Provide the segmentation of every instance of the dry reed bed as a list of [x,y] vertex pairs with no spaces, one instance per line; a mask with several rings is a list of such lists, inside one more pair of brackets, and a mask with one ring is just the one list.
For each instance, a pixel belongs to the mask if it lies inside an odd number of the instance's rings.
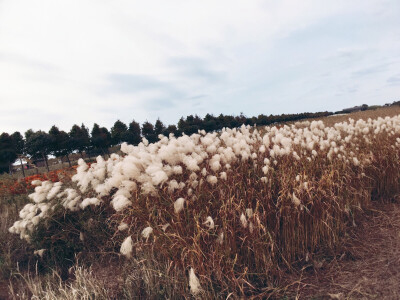
[[[92,235],[97,231],[103,231],[101,243],[107,251],[119,251],[130,261],[150,262],[154,275],[167,278],[173,286],[166,295],[191,295],[208,297],[250,295],[267,295],[281,275],[296,262],[306,260],[309,255],[322,248],[333,253],[338,241],[348,225],[354,223],[354,217],[370,205],[371,198],[391,197],[399,189],[399,178],[400,116],[337,123],[327,128],[322,121],[303,122],[281,127],[266,127],[262,134],[256,129],[243,126],[239,129],[225,129],[220,133],[207,134],[203,132],[190,136],[161,138],[160,142],[149,145],[145,139],[138,147],[122,145],[123,156],[113,155],[106,161],[100,157],[89,168],[82,159],[71,184],[65,184],[37,181],[35,192],[29,196],[32,201],[20,213],[20,218],[9,230],[34,245],[39,256],[55,255],[54,248],[60,239],[71,239],[71,235],[61,235],[60,231],[73,233],[73,243],[84,245],[95,242]],[[55,229],[51,220],[64,223]],[[47,236],[35,234],[47,230]]]

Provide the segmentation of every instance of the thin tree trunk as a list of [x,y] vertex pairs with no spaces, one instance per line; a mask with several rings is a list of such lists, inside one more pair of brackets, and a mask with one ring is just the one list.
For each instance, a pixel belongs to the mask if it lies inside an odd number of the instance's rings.
[[103,148],[100,148],[104,158],[106,159],[107,158],[106,153]]
[[80,153],[82,159],[84,159],[83,154],[83,152],[82,151],[78,152]]
[[43,158],[45,161],[46,167],[48,172],[50,172],[49,169],[47,158],[48,157],[43,154],[45,153],[42,153]]
[[25,172],[21,157],[19,157],[21,167],[24,178],[26,177],[25,174]]
[[69,168],[70,167],[72,166],[70,161],[68,153],[67,155],[66,153],[66,157],[69,164]]

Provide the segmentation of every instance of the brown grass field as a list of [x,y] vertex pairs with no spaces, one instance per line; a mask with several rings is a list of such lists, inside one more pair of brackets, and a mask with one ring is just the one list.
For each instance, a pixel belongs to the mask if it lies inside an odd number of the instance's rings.
[[[31,244],[8,232],[8,228],[19,218],[18,213],[29,200],[26,195],[34,190],[27,186],[28,192],[8,192],[7,187],[15,186],[15,180],[4,174],[0,179],[5,188],[0,190],[0,299],[158,299],[162,298],[179,299],[186,298],[209,299],[213,298],[288,299],[400,299],[400,205],[398,167],[393,163],[397,157],[385,143],[391,137],[384,136],[371,146],[378,162],[374,165],[360,169],[339,164],[321,172],[311,165],[294,166],[291,160],[278,161],[285,167],[274,180],[270,179],[265,200],[253,200],[262,197],[263,188],[255,180],[256,172],[243,177],[252,166],[239,163],[228,182],[216,189],[210,185],[196,191],[199,205],[177,219],[176,223],[163,207],[171,196],[165,187],[160,198],[135,194],[140,205],[134,206],[127,212],[116,214],[104,208],[91,210],[81,217],[76,213],[71,217],[64,211],[54,215],[54,223],[46,223],[46,230],[55,230],[53,235],[42,231]],[[138,236],[135,240],[134,258],[127,259],[112,249],[118,249],[125,236],[118,232],[109,234],[106,227],[118,225],[122,219],[129,224],[129,232],[141,232],[137,223],[149,224],[155,220],[168,221],[177,233],[154,229],[157,235],[145,241]],[[31,254],[47,239],[56,247],[58,241],[76,243],[82,238],[79,233],[84,228],[86,233],[83,240],[86,245],[78,249],[71,262],[59,265]],[[400,115],[400,105],[323,118],[325,127],[351,119],[375,119]],[[304,204],[304,210],[292,211],[293,199],[287,196],[293,188],[290,178],[301,172],[309,175],[311,187],[298,190],[308,202]],[[212,243],[221,233],[205,231],[203,219],[217,210],[224,218],[226,245],[214,247]],[[189,262],[198,272],[203,291],[195,294],[188,286]],[[246,225],[234,215],[250,204],[255,203],[254,215],[247,218]],[[277,226],[285,223],[284,230],[264,234],[255,226],[265,224]],[[195,222],[184,224],[192,210]],[[221,208],[215,208],[209,199],[221,202]],[[272,205],[277,197],[283,204],[277,208]],[[327,215],[313,210],[320,204]],[[344,213],[345,203],[353,203],[350,210]],[[257,228],[248,235],[248,223]],[[60,177],[67,185],[71,184],[68,176]],[[178,258],[176,262],[166,259],[167,255]],[[366,157],[370,150],[359,147]],[[54,258],[66,253],[53,251]],[[239,204],[232,201],[235,197],[242,200]],[[330,205],[328,199],[334,199],[335,205]],[[236,219],[241,226],[229,222]],[[323,161],[317,160],[318,164],[324,166]],[[268,220],[276,218],[276,224]],[[300,220],[298,226],[292,220]],[[183,249],[181,254],[176,249]],[[310,216],[304,213],[309,210]]]

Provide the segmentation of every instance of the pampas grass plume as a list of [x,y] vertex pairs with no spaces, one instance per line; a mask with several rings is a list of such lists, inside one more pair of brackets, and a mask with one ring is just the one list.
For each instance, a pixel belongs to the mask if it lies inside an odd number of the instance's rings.
[[189,283],[191,294],[195,296],[199,294],[201,291],[201,286],[198,278],[195,273],[193,268],[191,268],[189,274]]
[[210,229],[214,229],[215,225],[214,226],[214,222],[211,216],[208,216],[206,219],[206,220],[203,224],[207,226]]
[[243,228],[247,228],[248,225],[247,221],[246,216],[242,213],[240,217],[240,221]]
[[141,234],[143,238],[144,237],[146,240],[151,236],[149,235],[153,232],[153,228],[151,227],[147,227],[144,229],[143,230]]
[[122,254],[128,258],[132,257],[133,243],[131,236],[128,236],[123,242],[120,249],[121,254]]
[[183,210],[184,206],[185,199],[184,198],[181,198],[177,199],[174,203],[174,209],[175,213],[178,213]]
[[296,196],[294,192],[293,191],[292,197],[292,201],[295,205],[296,207],[300,205],[301,203],[300,199]]

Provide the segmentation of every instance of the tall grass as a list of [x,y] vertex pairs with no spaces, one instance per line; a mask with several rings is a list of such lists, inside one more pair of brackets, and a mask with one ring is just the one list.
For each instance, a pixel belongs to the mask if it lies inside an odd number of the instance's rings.
[[43,248],[51,259],[60,259],[56,254],[68,248],[70,260],[76,254],[99,252],[114,254],[120,250],[126,257],[123,289],[126,297],[137,295],[150,298],[187,296],[191,295],[207,298],[234,296],[268,295],[285,272],[320,249],[334,254],[337,244],[347,227],[355,224],[358,215],[370,206],[373,199],[389,200],[399,189],[400,115],[391,118],[362,121],[350,120],[327,128],[322,122],[302,122],[292,126],[268,127],[261,132],[253,128],[227,129],[218,134],[198,134],[176,138],[162,137],[160,142],[148,145],[146,140],[137,147],[122,145],[125,156],[112,155],[106,162],[101,157],[89,167],[81,161],[71,184],[61,186],[48,182],[40,183],[31,197],[32,203],[22,213],[22,218],[10,230],[28,241],[38,250]]
[[[26,243],[22,241],[15,235],[10,235],[8,229],[18,217],[19,212],[25,204],[29,201],[27,195],[14,195],[2,190],[0,193],[0,280],[8,280],[11,274],[16,268],[18,263],[22,265],[27,264],[30,256],[27,254],[27,250],[30,246]],[[0,180],[5,185],[13,185],[13,179],[8,175],[0,175]]]

